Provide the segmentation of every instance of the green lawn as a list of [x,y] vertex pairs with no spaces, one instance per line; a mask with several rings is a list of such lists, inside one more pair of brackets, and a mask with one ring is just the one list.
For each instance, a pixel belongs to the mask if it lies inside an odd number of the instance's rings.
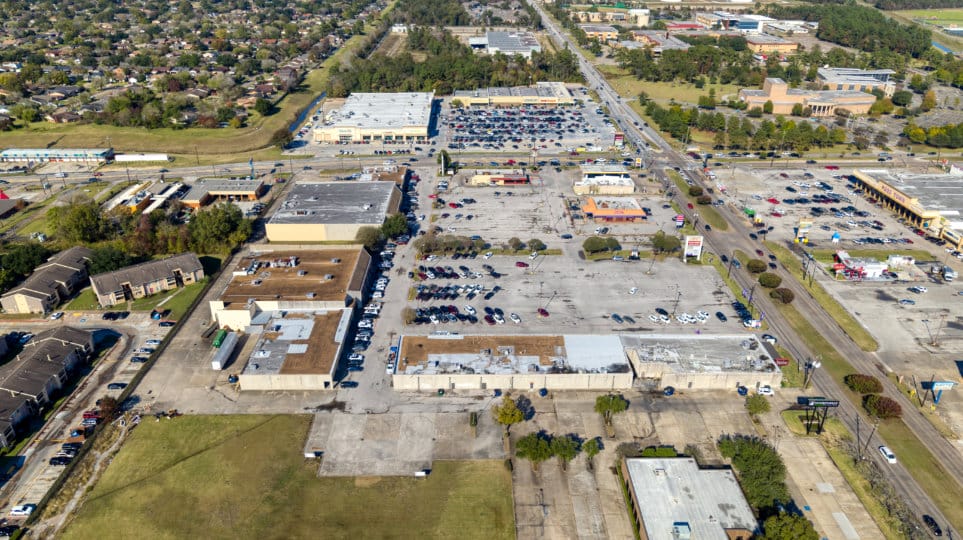
[[932,24],[947,25],[953,23],[958,25],[963,24],[963,9],[922,9],[918,10],[903,10],[894,12],[901,15],[915,19],[920,19]]
[[[201,282],[134,300],[129,308],[134,311],[150,311],[156,308],[172,310],[166,317],[177,321],[187,310],[204,288],[206,280]],[[92,289],[88,287],[82,291],[64,307],[64,311],[80,311],[101,310]],[[120,304],[111,309],[118,310],[127,309],[127,304]]]
[[678,172],[671,170],[666,170],[667,174],[675,183],[680,192],[686,196],[687,200],[692,202],[702,221],[709,224],[715,229],[720,231],[724,231],[728,229],[728,223],[718,212],[715,208],[710,205],[700,205],[696,206],[696,197],[692,197],[688,193],[689,186],[685,182]]
[[710,88],[715,89],[715,94],[718,99],[731,94],[738,94],[740,87],[736,85],[706,84],[702,89],[696,88],[694,84],[678,82],[651,82],[638,80],[626,71],[617,66],[607,65],[596,66],[616,91],[622,96],[630,99],[635,98],[643,91],[652,99],[663,104],[673,99],[677,102],[696,105],[700,96],[708,96]]
[[79,293],[67,304],[62,308],[66,311],[79,311],[94,310],[101,309],[91,287],[87,287]]
[[[872,352],[878,350],[878,344],[874,337],[834,298],[817,282],[813,280],[811,286],[809,280],[801,281],[802,271],[802,264],[798,257],[782,246],[776,243],[767,241],[765,245],[778,259],[783,266],[789,271],[793,278],[799,279],[803,287],[808,290],[821,306],[863,351]],[[856,250],[850,253],[856,254]]]
[[317,461],[303,459],[302,450],[311,416],[237,416],[184,416],[170,421],[154,422],[152,418],[140,425],[121,449],[62,535],[63,539],[142,538],[162,539],[315,538],[334,539],[373,538],[386,539],[427,538],[510,539],[515,534],[510,473],[501,461],[435,461],[430,477],[317,478]]

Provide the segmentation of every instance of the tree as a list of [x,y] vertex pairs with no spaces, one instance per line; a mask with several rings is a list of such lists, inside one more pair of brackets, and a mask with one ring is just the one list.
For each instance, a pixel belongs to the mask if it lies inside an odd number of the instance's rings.
[[384,236],[381,229],[371,226],[363,226],[357,230],[355,241],[361,244],[370,250],[374,249],[381,244],[384,239]]
[[747,397],[745,402],[745,406],[750,415],[755,416],[766,413],[770,411],[770,404],[766,397],[759,394],[754,394]]
[[563,471],[567,470],[568,463],[577,456],[581,449],[579,441],[572,435],[561,436],[553,437],[550,444],[550,448],[552,452],[559,460]]
[[864,396],[863,401],[863,405],[868,413],[881,419],[899,418],[902,412],[900,404],[894,400],[890,398],[876,394],[869,394]]
[[275,145],[283,149],[288,144],[293,141],[293,136],[289,129],[283,127],[276,130],[272,135],[270,142],[271,145]]
[[793,105],[791,113],[792,116],[803,116],[804,108],[804,107],[801,103],[797,103]]
[[385,218],[385,220],[381,227],[381,231],[385,237],[392,238],[399,236],[408,232],[408,225],[405,215],[400,213],[396,213]]
[[819,535],[815,530],[813,524],[803,516],[786,512],[781,512],[778,514],[770,517],[763,522],[763,531],[762,540],[819,540]]
[[746,266],[747,270],[755,274],[761,273],[765,271],[767,267],[767,263],[762,260],[758,259],[752,259],[746,262]]
[[656,252],[673,252],[681,249],[681,240],[675,236],[669,235],[660,230],[653,235],[652,241],[653,247]]
[[893,104],[897,106],[904,107],[908,106],[911,103],[913,94],[911,91],[905,90],[895,91],[891,99]]
[[778,453],[766,442],[756,437],[743,435],[725,435],[719,440],[718,445],[721,455],[730,459],[734,468],[739,472],[740,484],[749,503],[761,515],[790,500],[788,489],[785,484],[786,468]]
[[250,236],[252,229],[251,221],[243,218],[240,208],[230,203],[222,203],[202,211],[198,211],[188,226],[189,243],[192,250],[199,253],[227,253]]
[[2,268],[10,273],[14,279],[30,274],[36,267],[45,262],[52,252],[42,245],[36,242],[30,242],[21,244],[13,244],[0,260]]
[[757,106],[749,109],[746,113],[748,117],[753,118],[758,118],[762,117],[763,113],[763,109]]
[[98,400],[99,405],[98,406],[100,414],[104,421],[105,422],[110,422],[119,416],[120,410],[120,404],[115,397],[106,396]]
[[883,385],[876,377],[864,374],[854,373],[844,377],[845,384],[852,390],[860,394],[868,394],[881,393],[883,390]]
[[774,105],[772,101],[771,100],[767,100],[763,105],[763,113],[768,114],[772,114],[774,109]]
[[784,304],[790,304],[794,300],[795,296],[794,292],[790,289],[786,288],[776,288],[770,292],[770,297]]
[[505,433],[508,434],[511,426],[524,421],[524,414],[522,410],[518,408],[517,403],[507,395],[504,395],[501,406],[493,406],[492,411],[493,416],[496,422],[505,426]]
[[545,434],[541,433],[530,433],[516,442],[516,456],[530,461],[533,471],[537,472],[540,463],[552,457],[552,451],[550,442]]
[[629,403],[622,394],[606,394],[596,398],[594,410],[601,415],[606,426],[611,426],[614,415],[625,411],[628,407]]
[[606,244],[605,239],[597,236],[592,236],[583,241],[583,250],[588,253],[596,253],[602,251],[606,249]]
[[258,113],[263,116],[267,116],[273,112],[274,107],[272,103],[268,100],[263,98],[257,98],[254,105],[254,110]]
[[924,112],[927,112],[935,108],[937,103],[936,100],[936,95],[934,90],[928,90],[924,95],[921,106],[921,110]]
[[759,284],[766,288],[778,288],[782,281],[782,278],[776,274],[768,272],[763,272],[765,273],[760,274],[758,280]]
[[712,201],[712,197],[708,195],[702,195],[696,198],[696,203],[700,205],[707,205],[711,204]]
[[521,250],[524,246],[524,244],[518,237],[513,237],[509,239],[508,243],[512,250],[517,251]]
[[105,220],[98,204],[90,199],[77,199],[65,206],[50,208],[47,212],[47,219],[57,234],[69,242],[76,243],[90,243],[99,241],[106,238],[110,233],[109,223]]
[[592,468],[593,458],[600,453],[601,449],[601,444],[597,438],[594,438],[587,441],[582,445],[582,449],[585,454],[586,458],[588,464],[590,469]]
[[702,196],[704,192],[702,187],[698,186],[691,186],[688,188],[688,192],[689,196],[696,197]]
[[94,249],[91,258],[89,268],[89,273],[93,275],[116,270],[128,266],[132,263],[132,259],[128,253],[114,246],[110,245]]
[[532,251],[541,251],[545,250],[547,246],[541,240],[532,238],[527,242],[528,248]]

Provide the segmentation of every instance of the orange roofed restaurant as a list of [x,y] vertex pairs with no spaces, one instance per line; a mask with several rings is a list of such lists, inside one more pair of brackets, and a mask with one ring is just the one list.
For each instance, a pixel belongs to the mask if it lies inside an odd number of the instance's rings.
[[582,207],[582,211],[588,219],[593,219],[597,222],[636,222],[645,220],[648,216],[645,210],[641,207],[636,199],[625,197],[612,197],[604,198],[590,197]]

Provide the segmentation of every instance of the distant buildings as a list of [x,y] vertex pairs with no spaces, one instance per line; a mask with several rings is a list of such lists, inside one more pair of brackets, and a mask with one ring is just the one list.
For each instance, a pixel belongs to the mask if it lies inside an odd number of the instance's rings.
[[269,241],[295,243],[333,241],[354,241],[359,229],[366,226],[380,227],[387,216],[398,212],[402,195],[395,182],[383,181],[343,181],[339,182],[298,183],[292,187],[283,203],[266,223],[266,234]]
[[501,53],[507,56],[519,55],[529,60],[534,52],[541,52],[541,47],[537,38],[532,32],[519,32],[489,31],[484,37],[469,38],[469,46],[477,50],[483,50],[489,54]]
[[887,96],[892,96],[895,90],[895,84],[889,80],[895,71],[888,69],[864,70],[853,68],[838,68],[824,67],[817,70],[817,82],[830,90],[843,91],[859,91],[869,93],[876,89],[880,90]]
[[8,149],[0,152],[0,162],[26,162],[30,163],[63,162],[108,163],[113,159],[113,148],[97,149],[64,149],[52,148],[50,149]]
[[576,195],[621,195],[630,194],[635,191],[635,184],[627,168],[619,164],[583,164],[581,168],[582,174],[581,179],[574,184],[573,189]]
[[12,288],[0,297],[0,303],[6,313],[48,313],[69,298],[78,290],[84,287],[88,276],[87,267],[93,252],[85,247],[73,247],[56,254],[39,266],[19,285]]
[[195,182],[181,200],[185,206],[196,209],[220,201],[257,201],[267,190],[267,186],[260,180],[235,180],[213,179],[203,179]]
[[314,141],[324,143],[397,143],[424,142],[428,140],[428,131],[433,109],[434,92],[402,92],[398,93],[352,93],[340,108],[328,114],[324,122],[314,129]]
[[90,279],[93,291],[100,305],[106,307],[195,283],[204,278],[203,267],[194,253],[185,253],[166,258],[133,265],[111,272],[94,275]]
[[800,44],[779,37],[766,34],[755,34],[746,36],[747,47],[756,54],[770,55],[774,54],[780,56],[797,53]]
[[688,50],[690,45],[665,31],[657,30],[633,30],[631,33],[635,42],[639,43],[646,47],[650,47],[655,56],[660,56],[666,50]]
[[53,329],[40,332],[24,345],[23,349],[16,357],[0,367],[0,446],[7,448],[14,444],[21,424],[53,403],[61,390],[67,386],[94,350],[92,333],[67,326],[61,326]]
[[772,114],[792,114],[794,107],[799,105],[810,110],[812,116],[816,117],[831,116],[835,115],[836,109],[845,110],[852,114],[867,114],[876,100],[875,96],[859,90],[842,90],[816,91],[790,88],[786,82],[778,78],[766,78],[762,90],[752,89],[742,89],[739,93],[740,100],[746,103],[749,108],[758,107],[763,108],[767,102],[772,102]]
[[614,27],[609,25],[593,24],[582,24],[578,26],[585,32],[587,39],[596,39],[604,43],[610,40],[614,40],[618,38],[618,30]]
[[565,84],[561,82],[538,82],[531,86],[507,87],[494,87],[471,90],[459,90],[454,92],[453,99],[461,102],[465,106],[502,107],[535,106],[550,107],[574,105],[574,98]]
[[592,11],[572,11],[570,16],[577,21],[587,23],[601,23],[605,22],[614,23],[622,25],[641,26],[648,26],[650,21],[650,9],[644,9],[602,8]]

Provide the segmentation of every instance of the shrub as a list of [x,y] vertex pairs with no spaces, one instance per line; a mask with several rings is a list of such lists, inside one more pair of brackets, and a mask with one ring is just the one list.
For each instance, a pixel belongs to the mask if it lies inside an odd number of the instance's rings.
[[750,415],[754,416],[766,413],[770,411],[770,404],[766,397],[759,394],[754,394],[746,398],[745,406]]
[[883,385],[877,378],[870,375],[856,373],[845,376],[844,381],[849,388],[855,392],[862,394],[874,394],[883,392]]
[[767,515],[773,512],[775,508],[788,502],[791,498],[785,482],[786,470],[784,463],[776,450],[766,442],[754,436],[738,435],[723,435],[718,442],[718,447],[722,456],[731,459],[732,466],[737,470],[741,486],[748,502],[761,515]]
[[881,419],[899,418],[902,412],[899,403],[887,397],[875,394],[864,395],[863,404],[868,413]]
[[792,290],[785,288],[775,288],[770,294],[771,297],[780,302],[784,304],[790,304],[794,300],[795,296],[794,292]]
[[697,204],[703,205],[707,205],[711,203],[712,202],[712,198],[710,196],[706,195],[701,195],[703,196],[698,196],[696,200]]
[[760,274],[758,280],[759,284],[766,288],[778,288],[782,281],[781,277],[773,273],[765,272]]
[[697,197],[702,196],[704,192],[702,187],[698,186],[690,186],[688,189],[688,194],[693,197]]
[[648,457],[671,458],[678,457],[678,453],[673,446],[649,446],[642,450],[641,457]]
[[768,265],[763,261],[758,259],[750,259],[746,264],[746,269],[752,273],[756,274],[764,272]]

